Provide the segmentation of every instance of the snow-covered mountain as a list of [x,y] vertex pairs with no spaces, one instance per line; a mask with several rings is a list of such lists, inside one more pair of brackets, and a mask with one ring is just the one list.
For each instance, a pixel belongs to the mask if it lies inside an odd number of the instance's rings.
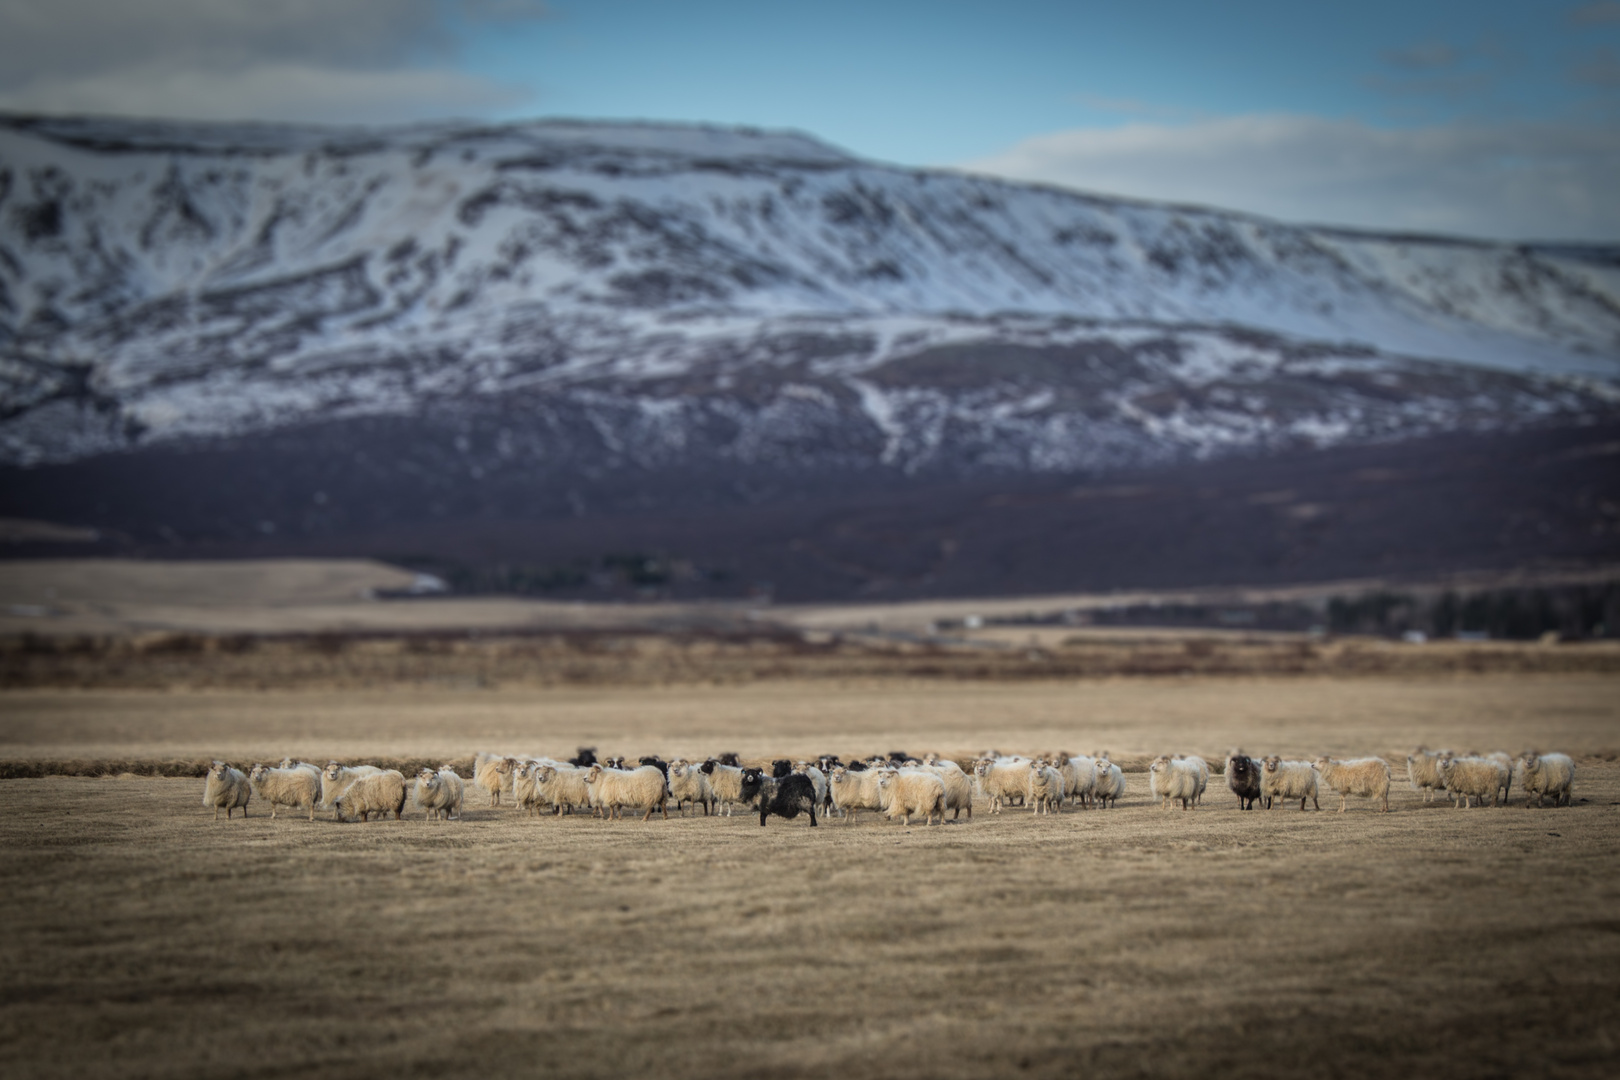
[[799,134],[696,127],[554,122],[366,130],[0,117],[0,462],[66,461],[170,441],[231,439],[346,418],[500,414],[499,453],[546,459],[564,453],[653,467],[687,459],[889,466],[902,470],[1061,470],[1612,415],[1620,408],[1620,250],[1490,244],[1296,227],[1227,212],[1131,202],[960,174],[897,168],[860,160]]

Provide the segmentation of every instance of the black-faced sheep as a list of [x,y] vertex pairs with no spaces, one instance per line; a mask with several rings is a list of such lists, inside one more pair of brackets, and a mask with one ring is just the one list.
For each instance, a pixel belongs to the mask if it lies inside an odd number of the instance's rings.
[[1334,791],[1341,794],[1341,813],[1346,811],[1349,794],[1382,800],[1382,812],[1389,812],[1388,794],[1390,785],[1390,767],[1384,759],[1376,757],[1341,761],[1323,756],[1315,760],[1313,766],[1323,781]]
[[386,770],[357,779],[334,802],[338,820],[343,821],[358,817],[362,821],[368,821],[371,812],[384,816],[391,811],[396,820],[400,820],[407,795],[404,776],[396,770]]
[[587,771],[585,781],[590,788],[594,804],[603,811],[606,818],[618,819],[620,809],[644,809],[643,823],[648,822],[653,810],[660,810],[667,821],[667,786],[663,773],[654,766],[642,766],[629,770],[616,769],[597,764]]
[[1536,796],[1536,807],[1543,807],[1545,796],[1552,796],[1554,807],[1570,805],[1575,764],[1571,758],[1561,753],[1540,754],[1536,751],[1527,751],[1520,760],[1521,786],[1525,794],[1527,809],[1531,795]]
[[226,808],[228,821],[234,809],[241,808],[245,820],[252,791],[249,779],[240,771],[221,761],[215,760],[207,773],[202,801],[203,807],[213,807],[213,816],[216,821],[219,808]]
[[758,807],[761,828],[766,825],[769,816],[776,815],[790,820],[802,813],[808,813],[811,827],[817,826],[816,795],[813,783],[807,775],[790,772],[784,777],[766,777],[759,768],[743,769],[741,788],[742,802]]
[[1239,797],[1240,810],[1251,810],[1261,797],[1261,764],[1247,755],[1240,749],[1232,751],[1225,763],[1225,774],[1230,790]]
[[1296,798],[1300,799],[1300,810],[1305,810],[1305,801],[1310,800],[1316,809],[1320,810],[1318,795],[1318,775],[1309,762],[1282,759],[1278,756],[1269,756],[1262,761],[1261,789],[1267,810],[1271,810],[1278,799],[1290,801]]
[[744,805],[741,794],[742,768],[736,765],[729,765],[712,758],[703,763],[699,768],[705,775],[717,804],[724,809],[725,816],[730,817],[734,807]]
[[285,805],[307,810],[309,820],[313,821],[320,790],[320,777],[318,772],[302,768],[275,768],[262,764],[255,764],[250,770],[249,779],[259,797],[271,806],[271,819],[277,818],[277,806]]

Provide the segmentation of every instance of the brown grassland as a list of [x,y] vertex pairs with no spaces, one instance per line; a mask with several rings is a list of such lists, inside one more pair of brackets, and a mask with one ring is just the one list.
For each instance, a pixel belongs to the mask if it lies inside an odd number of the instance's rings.
[[[1149,806],[1145,773],[1132,772],[1118,809],[1034,817],[1022,809],[941,826],[791,821],[691,816],[649,822],[529,817],[471,795],[462,821],[349,824],[269,816],[257,800],[247,820],[211,820],[197,778],[59,775],[0,780],[1,1055],[7,1076],[700,1076],[704,1077],[1275,1076],[1614,1077],[1620,1064],[1620,679],[1600,671],[1507,676],[1458,672],[991,680],[923,678],[754,680],[734,685],[581,685],[322,679],[265,691],[239,680],[62,690],[41,678],[0,694],[0,760],[100,762],[112,770],[203,758],[460,758],[477,749],[556,754],[586,743],[624,754],[790,754],[1106,748],[1134,767],[1157,751],[1383,754],[1396,766],[1391,815],[1324,796],[1324,812],[1240,812],[1217,775],[1203,806],[1186,813]],[[1426,805],[1406,787],[1402,755],[1417,743],[1484,749],[1560,748],[1579,760],[1573,806],[1555,810]]]

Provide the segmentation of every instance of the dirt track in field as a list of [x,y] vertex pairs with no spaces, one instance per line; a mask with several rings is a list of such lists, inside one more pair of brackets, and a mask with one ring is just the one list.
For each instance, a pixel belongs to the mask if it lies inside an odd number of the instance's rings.
[[349,825],[293,819],[210,820],[197,779],[63,778],[0,781],[1,1052],[14,1076],[453,1075],[864,1077],[1418,1075],[1613,1076],[1620,1053],[1620,715],[1620,679],[1134,681],[1076,685],[768,685],[731,689],[396,693],[13,693],[0,696],[0,757],[460,755],[481,747],[548,753],[592,741],[607,751],[788,753],[1109,747],[1121,756],[1170,750],[1399,753],[1419,742],[1517,750],[1531,743],[1580,755],[1574,806],[1554,811],[1426,806],[1398,780],[1389,816],[1352,801],[1350,813],[1239,812],[1215,779],[1204,807],[1185,813],[1149,807],[1142,773],[1117,809],[1034,818],[1021,811],[933,828],[729,818],[607,823],[584,818],[532,819],[473,800],[462,822]]

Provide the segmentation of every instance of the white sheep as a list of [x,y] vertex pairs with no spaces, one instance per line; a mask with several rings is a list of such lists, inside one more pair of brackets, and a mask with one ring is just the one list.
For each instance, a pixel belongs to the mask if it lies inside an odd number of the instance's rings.
[[512,793],[514,803],[525,811],[526,815],[531,816],[538,814],[540,805],[546,801],[540,790],[538,772],[542,766],[561,764],[550,759],[526,759],[517,764],[512,775]]
[[1529,796],[1535,794],[1537,807],[1541,807],[1546,796],[1551,795],[1555,806],[1570,805],[1575,764],[1569,756],[1559,753],[1542,754],[1536,751],[1527,751],[1520,761],[1521,787],[1526,797],[1526,807],[1529,808]]
[[1268,810],[1273,808],[1276,799],[1290,801],[1298,797],[1303,812],[1307,800],[1311,801],[1316,809],[1320,810],[1319,799],[1318,774],[1308,761],[1284,760],[1277,756],[1270,756],[1262,761],[1261,792]]
[[396,820],[400,820],[406,799],[405,777],[399,771],[390,769],[357,778],[334,802],[338,820],[348,820],[355,815],[367,822],[371,813],[382,815],[392,812]]
[[1117,805],[1118,798],[1126,792],[1126,782],[1123,772],[1119,766],[1108,759],[1105,754],[1097,756],[1097,778],[1093,797],[1105,809],[1112,805]]
[[515,758],[484,753],[475,755],[474,774],[474,784],[488,794],[490,806],[499,806],[502,792],[511,790],[513,776],[519,763]]
[[313,821],[320,790],[320,773],[304,768],[275,768],[262,764],[255,764],[250,771],[249,778],[258,796],[271,806],[271,819],[277,818],[277,806],[286,805],[307,810],[309,820]]
[[1063,776],[1067,797],[1085,807],[1089,807],[1095,795],[1098,777],[1098,762],[1096,758],[1083,755],[1071,755],[1066,752],[1056,754],[1055,766]]
[[553,808],[554,813],[559,815],[565,811],[572,813],[574,809],[584,809],[592,806],[591,792],[586,782],[587,769],[561,764],[552,765],[541,764],[536,771],[538,792]]
[[1033,764],[1028,759],[1013,757],[979,759],[975,764],[974,771],[981,795],[989,802],[989,813],[999,814],[1003,805],[1011,805],[1014,798],[1021,801],[1027,797],[1029,772]]
[[[1502,767],[1501,780],[1499,788],[1500,802],[1503,806],[1508,805],[1516,763],[1513,757],[1505,752],[1499,751],[1482,755],[1489,759],[1498,762]],[[1496,799],[1493,795],[1493,805]]]
[[1346,811],[1349,794],[1383,800],[1382,812],[1389,812],[1388,794],[1390,785],[1390,767],[1384,759],[1375,757],[1347,760],[1337,760],[1324,756],[1314,760],[1313,765],[1321,779],[1330,788],[1341,795],[1341,813]]
[[647,822],[654,810],[660,810],[667,821],[667,787],[664,773],[655,766],[648,765],[627,770],[609,769],[599,764],[590,767],[584,780],[591,791],[594,804],[605,811],[604,817],[618,819],[620,808],[645,809],[642,821]]
[[677,759],[670,763],[668,783],[671,798],[677,803],[677,808],[684,815],[686,802],[702,806],[705,817],[710,814],[714,796],[707,777],[698,766],[683,759]]
[[324,809],[334,809],[336,800],[350,786],[361,777],[379,774],[382,770],[374,766],[364,765],[344,766],[335,761],[329,761],[322,772],[321,801],[320,806]]
[[1161,809],[1169,809],[1172,801],[1179,801],[1183,810],[1187,810],[1199,794],[1201,787],[1201,776],[1196,762],[1185,758],[1162,755],[1153,760],[1149,766],[1150,790],[1155,798],[1161,799]]
[[322,779],[322,767],[307,762],[297,761],[291,758],[285,758],[280,762],[279,769],[290,769],[294,768],[306,770],[314,775],[318,789]]
[[215,821],[220,808],[226,809],[228,821],[234,809],[241,808],[245,819],[248,815],[246,810],[252,794],[252,788],[248,779],[243,773],[221,761],[215,760],[207,773],[202,801],[203,807],[212,807]]
[[921,767],[896,770],[883,770],[877,780],[881,810],[886,811],[891,821],[900,820],[909,826],[912,815],[922,815],[926,826],[937,813],[940,825],[944,823],[945,789],[942,777]]
[[1027,797],[1033,813],[1053,813],[1060,807],[1066,794],[1066,788],[1063,775],[1058,769],[1050,765],[1035,763],[1030,769]]
[[883,810],[883,805],[878,786],[880,770],[853,770],[840,766],[834,768],[829,778],[829,794],[834,808],[844,815],[846,824],[853,824],[859,809]]
[[742,767],[722,764],[710,758],[698,768],[706,777],[713,796],[719,806],[724,806],[725,816],[730,817],[734,808],[743,805],[741,792],[743,776]]
[[424,811],[424,820],[442,818],[449,819],[461,816],[464,793],[462,778],[447,766],[442,766],[437,772],[425,766],[419,771],[413,793],[413,802]]
[[1197,771],[1198,778],[1196,795],[1193,800],[1194,805],[1200,805],[1208,783],[1208,779],[1211,771],[1207,761],[1198,755],[1176,755],[1176,759],[1190,763]]
[[1430,751],[1420,746],[1406,757],[1409,781],[1414,791],[1423,792],[1425,804],[1434,801],[1439,791],[1444,790],[1445,786],[1437,765],[1441,757],[1452,752],[1446,750]]
[[940,759],[935,755],[929,755],[936,757],[936,762],[923,766],[941,777],[945,787],[946,797],[945,808],[953,812],[953,820],[959,820],[963,810],[967,811],[968,818],[971,822],[974,794],[973,783],[957,763],[948,759]]
[[1501,774],[1503,767],[1500,762],[1477,756],[1448,756],[1440,758],[1439,769],[1447,790],[1451,794],[1458,809],[1472,808],[1472,798],[1478,798],[1482,807],[1486,797],[1491,797],[1494,802],[1502,784]]

